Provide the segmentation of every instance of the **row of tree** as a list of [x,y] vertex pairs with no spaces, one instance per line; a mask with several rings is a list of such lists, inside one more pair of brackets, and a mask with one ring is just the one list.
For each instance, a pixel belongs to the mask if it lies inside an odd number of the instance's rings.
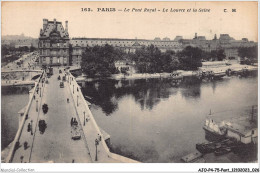
[[238,56],[241,57],[241,63],[244,64],[248,64],[257,63],[258,57],[258,47],[256,46],[252,47],[242,47],[238,49]]
[[1,54],[2,56],[5,55],[11,54],[15,52],[32,52],[36,50],[37,49],[33,46],[27,47],[29,46],[22,46],[17,48],[12,46],[4,45],[2,45],[1,48]]
[[2,63],[6,63],[11,62],[17,60],[21,56],[22,52],[32,52],[36,50],[36,48],[32,46],[29,47],[25,46],[16,48],[12,46],[4,45],[2,45],[1,48],[1,61]]
[[115,67],[115,61],[122,59],[125,54],[121,51],[109,45],[104,45],[106,46],[101,46],[87,47],[83,53],[82,55],[82,59],[81,66],[84,73],[90,77],[106,77],[117,72],[117,71]]
[[136,50],[136,52],[132,54],[130,54],[130,59],[135,62],[136,62],[136,66],[139,72],[142,73],[150,73],[171,72],[179,69],[184,70],[195,70],[202,65],[201,63],[202,51],[201,49],[188,46],[183,50],[179,52],[175,53],[174,51],[170,51],[162,52],[156,47],[152,45],[147,47],[143,47],[140,49]]
[[153,45],[147,47],[143,47],[135,51],[135,53],[126,53],[109,45],[103,46],[87,47],[83,53],[82,58],[82,62],[81,66],[84,73],[91,77],[104,77],[119,72],[115,67],[115,61],[120,60],[129,60],[135,62],[137,71],[140,73],[152,73],[171,72],[174,70],[196,70],[202,66],[202,57],[204,57],[204,60],[222,60],[226,57],[223,50],[213,51],[209,53],[205,52],[198,48],[189,46],[182,50],[183,51],[175,52],[170,50],[165,52],[161,52],[158,48]]

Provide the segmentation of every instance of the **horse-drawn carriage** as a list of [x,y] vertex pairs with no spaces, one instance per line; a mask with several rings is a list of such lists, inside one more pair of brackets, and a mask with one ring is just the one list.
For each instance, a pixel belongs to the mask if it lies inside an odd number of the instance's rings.
[[76,120],[72,122],[71,125],[71,135],[73,140],[77,140],[81,139],[81,135],[79,129],[78,123]]

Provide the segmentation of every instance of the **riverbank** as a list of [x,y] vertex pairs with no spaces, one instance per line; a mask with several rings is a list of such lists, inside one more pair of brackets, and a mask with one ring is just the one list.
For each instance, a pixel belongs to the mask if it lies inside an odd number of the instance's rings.
[[[258,68],[257,66],[247,65],[236,64],[232,64],[230,65],[222,66],[202,67],[200,68],[196,71],[189,71],[179,70],[175,71],[172,73],[155,73],[151,74],[149,73],[138,73],[128,74],[126,75],[121,73],[119,74],[114,74],[109,77],[105,77],[104,79],[110,79],[119,80],[126,79],[124,80],[139,79],[160,78],[172,78],[179,79],[179,77],[195,76],[199,76],[202,72],[212,72],[216,74],[224,73],[225,75],[228,70],[231,72],[239,72],[243,70],[254,71],[258,70]],[[80,82],[81,81],[92,81],[100,79],[98,78],[87,78],[85,74],[78,76],[76,79],[76,81]],[[174,73],[178,74],[178,76],[173,76]]]

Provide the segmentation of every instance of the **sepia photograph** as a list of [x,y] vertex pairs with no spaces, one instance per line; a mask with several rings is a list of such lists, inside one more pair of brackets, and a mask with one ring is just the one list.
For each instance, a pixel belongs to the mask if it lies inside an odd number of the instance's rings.
[[[0,170],[7,173],[9,163],[139,163],[169,163],[187,165],[201,165],[195,172],[216,172],[220,168],[205,170],[208,163],[258,163],[258,1],[223,1],[219,2],[209,1],[168,1],[164,2],[156,1],[148,2],[136,1],[106,2],[38,1],[1,1],[1,163],[7,167]],[[230,172],[259,172],[259,166],[254,168],[233,166]],[[37,170],[26,170],[31,173]]]

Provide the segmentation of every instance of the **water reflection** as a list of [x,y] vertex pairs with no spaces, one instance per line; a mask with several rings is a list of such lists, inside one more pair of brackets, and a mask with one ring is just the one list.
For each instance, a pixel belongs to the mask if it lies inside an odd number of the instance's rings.
[[201,80],[197,79],[199,78],[191,77],[188,77],[184,78],[180,85],[182,89],[181,92],[182,96],[187,99],[191,98],[195,98],[195,99],[200,97],[201,91]]
[[117,101],[115,101],[111,98],[115,97],[115,90],[116,90],[115,86],[117,82],[118,81],[110,80],[101,80],[99,81],[86,83],[84,88],[82,88],[82,91],[84,95],[86,95],[91,98],[91,102],[101,107],[104,113],[105,111],[106,115],[109,115],[114,112],[117,108]]
[[[121,98],[127,96],[131,96],[135,98],[135,102],[139,104],[141,109],[147,109],[151,110],[162,100],[168,99],[170,95],[177,94],[177,90],[172,88],[180,86],[185,86],[185,89],[181,91],[184,97],[200,97],[200,84],[197,79],[191,78],[187,78],[181,82],[179,81],[175,81],[171,79],[148,79],[126,80],[103,80],[92,82],[86,82],[85,86],[82,90],[83,94],[87,96],[87,98],[91,97],[92,99],[89,101],[101,107],[103,112],[107,115],[111,115],[115,111],[118,109],[118,102]],[[192,84],[196,84],[196,87],[192,86]]]
[[178,81],[171,79],[148,79],[126,80],[102,80],[91,82],[86,82],[85,86],[82,90],[83,94],[87,96],[87,98],[91,97],[92,99],[89,101],[101,107],[103,112],[107,115],[111,115],[115,111],[118,109],[118,102],[121,98],[127,96],[131,96],[135,98],[135,102],[139,104],[142,110],[147,109],[152,110],[155,106],[159,104],[161,100],[166,100],[170,97],[168,96],[177,94],[179,86],[183,89],[179,92],[181,92],[182,96],[188,99],[191,98],[200,98],[200,89],[201,81],[197,78],[191,77],[187,77],[182,80]]
[[29,97],[28,93],[30,88],[26,87],[2,87],[1,90],[2,88],[1,94],[2,92],[1,98],[2,102],[1,103],[1,150],[2,150],[9,145],[9,144],[14,138],[18,128],[18,111],[24,107],[28,103]]
[[28,93],[33,87],[34,86],[29,86],[29,85],[27,86],[15,86],[1,87],[1,94],[4,95],[20,94],[28,94]]
[[[202,81],[195,78],[186,78],[182,81],[175,81],[168,79],[160,79],[109,81],[99,81],[86,83],[86,87],[83,88],[85,94],[93,98],[93,106],[91,110],[99,126],[111,135],[111,151],[143,162],[180,162],[180,158],[194,151],[196,143],[200,143],[205,141],[205,134],[202,128],[204,121],[210,110],[215,116],[226,119],[230,117],[241,115],[248,115],[242,111],[245,107],[257,104],[257,78],[242,78],[232,77],[214,81]],[[109,112],[105,110],[110,107]],[[100,99],[96,100],[95,95]]]

